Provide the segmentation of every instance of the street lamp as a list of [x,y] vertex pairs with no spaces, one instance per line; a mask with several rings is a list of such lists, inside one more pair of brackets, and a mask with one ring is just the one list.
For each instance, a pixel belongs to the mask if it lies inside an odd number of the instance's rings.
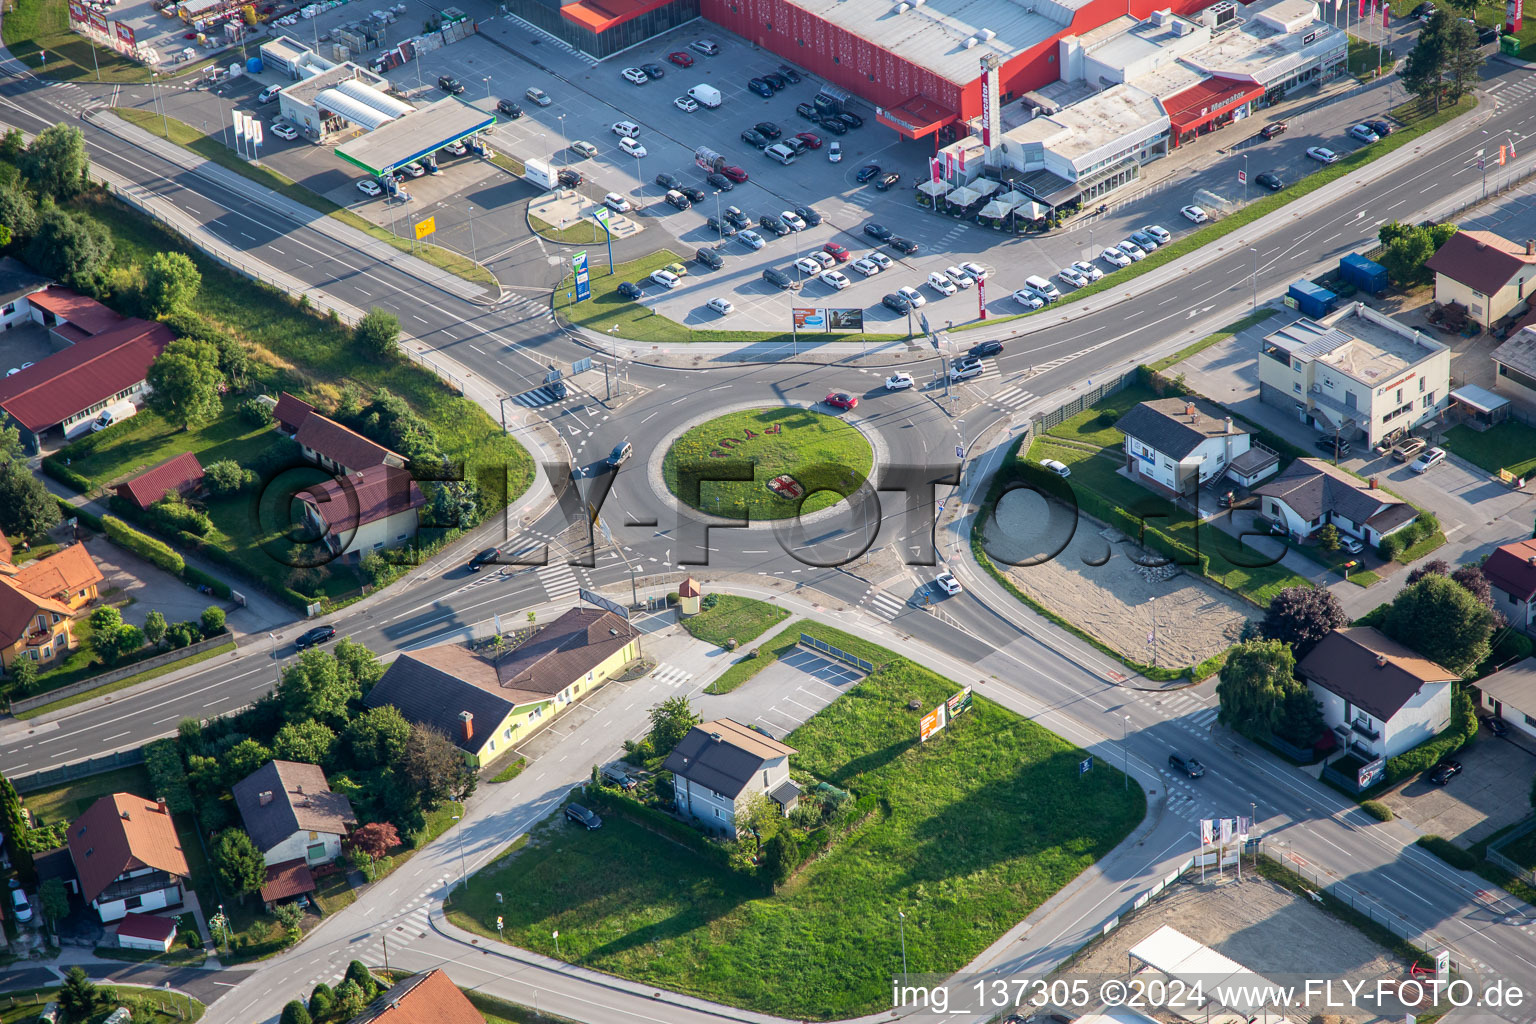
[[[566,139],[563,127],[563,123],[566,115],[563,113],[556,116],[560,127],[560,134],[562,139]],[[568,165],[569,144],[562,148],[562,166]]]
[[490,99],[490,87],[492,76],[486,75],[483,79],[486,85],[486,98],[488,102]]
[[[459,822],[458,833],[458,842],[461,859],[461,887],[467,886],[467,871],[464,852],[463,841],[463,823],[461,815],[454,815],[452,820]],[[463,809],[463,805],[461,800],[461,812]]]
[[557,948],[557,959],[564,959],[560,951],[559,940],[559,930],[554,930],[552,934]]
[[908,976],[907,961],[904,936],[904,921],[905,917],[904,912],[898,911],[899,926],[901,939],[901,945],[903,969],[903,984],[907,984]]
[[1130,715],[1124,715],[1122,721],[1122,742],[1124,787],[1128,791],[1129,779],[1128,756],[1128,727],[1130,720]]
[[471,236],[472,250],[472,257],[474,262],[478,263],[477,252],[474,229],[474,209],[472,205],[468,205],[467,210],[469,214],[469,224]]
[[1258,265],[1257,260],[1258,254],[1256,248],[1250,246],[1249,250],[1252,255],[1252,262],[1253,270],[1252,274],[1253,286],[1253,308],[1256,312],[1257,304],[1257,273]]

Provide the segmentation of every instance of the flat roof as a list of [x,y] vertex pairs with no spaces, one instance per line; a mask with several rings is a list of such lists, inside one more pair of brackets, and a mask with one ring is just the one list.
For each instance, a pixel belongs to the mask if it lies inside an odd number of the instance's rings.
[[1316,359],[1371,388],[1387,385],[1391,377],[1446,349],[1444,345],[1413,329],[1358,303],[1353,304],[1321,323],[1303,318],[1266,336],[1263,343],[1283,349],[1296,359]]
[[1169,59],[1200,46],[1209,39],[1210,33],[1208,29],[1184,18],[1170,16],[1158,22],[1152,18],[1123,27],[1117,31],[1100,36],[1090,32],[1083,37],[1085,54],[1094,60],[1111,67],[1122,70],[1129,64],[1165,52]]
[[1510,404],[1510,400],[1477,385],[1469,384],[1450,392],[1450,398],[1454,401],[1458,401],[1482,412],[1491,413]]
[[[795,6],[847,32],[960,86],[980,78],[980,59],[990,53],[1006,61],[1069,29],[1076,11],[1086,7],[1090,0],[919,0],[919,5],[899,13],[899,0],[789,0]],[[996,35],[967,49],[965,41],[988,29]]]
[[387,82],[373,75],[367,73],[359,66],[348,62],[322,71],[285,87],[281,92],[293,101],[315,106],[317,94],[321,91],[347,81],[360,78],[370,85],[382,82],[387,86]]
[[454,96],[448,97],[405,115],[338,147],[336,151],[339,157],[375,176],[425,157],[448,144],[494,126],[497,116],[479,110]]
[[1118,84],[1050,115],[1036,118],[1006,132],[1009,141],[1025,144],[1037,142],[1049,146],[1052,152],[1066,159],[1075,160],[1145,129],[1166,128],[1168,119],[1153,96],[1132,85]]
[[[1305,67],[1329,51],[1345,45],[1344,33],[1318,18],[1316,5],[1302,0],[1275,0],[1271,3],[1256,4],[1241,11],[1243,19],[1238,29],[1215,33],[1208,43],[1185,54],[1182,59],[1208,74],[1259,79],[1262,71],[1270,81],[1293,69]],[[1287,24],[1297,26],[1289,32],[1280,26]]]

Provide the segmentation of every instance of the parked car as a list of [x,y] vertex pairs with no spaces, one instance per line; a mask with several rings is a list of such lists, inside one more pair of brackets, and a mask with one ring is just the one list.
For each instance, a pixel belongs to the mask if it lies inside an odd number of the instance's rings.
[[542,89],[535,87],[531,87],[525,91],[525,98],[542,107],[548,106],[552,103],[552,99]]
[[764,280],[783,290],[793,289],[795,283],[793,279],[782,271],[775,268],[765,268],[761,275]]
[[865,235],[882,242],[889,240],[892,236],[891,230],[880,224],[876,223],[864,224],[863,231]]
[[714,41],[707,39],[700,39],[689,44],[690,48],[696,52],[706,56],[714,56],[720,54],[720,46]]
[[1262,172],[1255,177],[1255,182],[1259,185],[1273,192],[1281,191],[1285,186],[1284,181],[1272,172]]
[[1191,205],[1182,208],[1180,212],[1187,219],[1194,223],[1204,223],[1209,220],[1209,216],[1203,208],[1197,205]]
[[944,268],[944,274],[962,290],[971,288],[975,283],[974,279],[964,270],[955,264]]
[[1361,142],[1369,144],[1379,141],[1379,137],[1368,125],[1361,123],[1351,127],[1348,134],[1353,138]]
[[799,206],[795,208],[796,214],[805,221],[808,226],[813,227],[817,226],[822,223],[823,217],[814,207],[807,205],[805,206]]
[[25,892],[17,879],[11,878],[10,885],[12,915],[17,923],[27,923],[33,919],[34,913]]
[[450,75],[443,75],[438,78],[438,88],[450,94],[457,95],[462,94],[465,90],[464,85],[456,78]]
[[498,113],[510,119],[517,119],[521,117],[523,113],[521,106],[512,100],[506,98],[502,98],[497,101],[496,109]]
[[333,625],[321,625],[313,628],[300,635],[295,641],[295,648],[300,651],[334,638],[337,631]]
[[911,389],[916,385],[911,373],[901,372],[896,372],[886,379],[884,386],[887,391],[893,391]]
[[699,248],[695,254],[695,261],[714,269],[722,269],[724,266],[724,261],[722,257],[712,249],[706,248]]
[[1060,477],[1065,478],[1070,476],[1071,472],[1070,468],[1060,461],[1052,459],[1043,459],[1039,461],[1042,467]]
[[1347,535],[1340,535],[1340,545],[1348,554],[1361,554],[1364,550],[1364,543],[1357,538]]
[[814,123],[819,123],[821,115],[814,105],[808,102],[801,102],[796,105],[795,112],[799,116]]
[[858,404],[858,398],[846,392],[832,392],[827,395],[825,399],[826,404],[838,409],[851,410],[856,408]]
[[862,275],[866,277],[873,276],[881,272],[881,266],[866,258],[861,258],[852,262],[851,266]]
[[681,184],[681,180],[675,176],[669,173],[664,172],[656,175],[654,179],[654,183],[665,190],[673,190],[678,188]]
[[1398,441],[1392,448],[1391,453],[1395,461],[1406,462],[1416,457],[1428,444],[1423,438],[1410,436]]
[[368,196],[377,196],[383,193],[383,187],[374,179],[370,178],[366,178],[358,181],[356,184],[357,189]]
[[855,177],[857,182],[861,183],[865,183],[876,177],[880,173],[881,169],[878,164],[870,163],[862,166],[856,173]]
[[297,139],[299,134],[298,130],[292,125],[286,122],[276,121],[270,125],[270,130],[273,135],[284,140],[291,141]]
[[680,262],[675,262],[667,264],[663,269],[675,275],[680,278],[688,276],[688,269],[684,263]]
[[792,68],[784,64],[778,65],[778,73],[783,77],[791,84],[799,84],[802,80],[800,74]]
[[712,172],[706,176],[706,182],[714,188],[721,191],[731,191],[734,187],[734,183],[723,174],[716,172]]
[[1348,440],[1341,438],[1325,437],[1316,438],[1314,446],[1326,456],[1332,458],[1345,458],[1352,452],[1352,445]]
[[1156,250],[1160,244],[1159,240],[1144,230],[1137,230],[1130,234],[1129,239],[1135,243],[1146,252],[1149,253]]
[[1508,734],[1508,726],[1503,718],[1495,715],[1487,715],[1482,717],[1482,724],[1492,732],[1495,736],[1502,737]]
[[716,233],[719,238],[733,237],[737,232],[735,226],[717,217],[711,216],[707,218],[706,225],[710,231]]
[[1389,122],[1382,120],[1368,120],[1363,123],[1379,136],[1383,138],[1391,134],[1395,129]]
[[664,78],[665,74],[665,69],[658,64],[654,63],[643,63],[639,68],[652,80]]
[[620,296],[633,301],[638,300],[642,297],[642,291],[638,284],[631,282],[622,282],[616,289]]
[[979,282],[987,280],[989,272],[985,267],[973,261],[963,261],[959,265],[973,280]]
[[749,80],[747,84],[748,90],[764,98],[772,98],[774,91],[773,87],[765,80],[759,77],[756,77]]
[[900,183],[901,179],[901,175],[893,171],[882,176],[876,183],[877,190],[886,191]]
[[759,220],[759,226],[777,237],[781,237],[790,233],[790,228],[777,217],[773,215],[763,215]]
[[740,137],[742,141],[758,149],[764,149],[768,144],[768,140],[754,129],[749,128],[740,132]]
[[848,129],[845,123],[838,118],[832,115],[828,115],[820,118],[817,123],[825,130],[837,135],[842,135],[847,133]]
[[842,148],[840,142],[834,140],[830,145],[828,149],[828,161],[835,163],[840,162],[842,158]]
[[707,197],[707,193],[697,187],[688,185],[680,185],[677,190],[687,197],[692,203],[699,203],[704,201]]
[[627,81],[635,85],[642,85],[646,84],[650,81],[650,77],[646,75],[644,71],[637,67],[626,67],[621,72],[621,76]]
[[1134,262],[1143,260],[1146,256],[1146,252],[1138,245],[1130,239],[1126,239],[1117,244],[1117,248]]
[[1130,257],[1117,249],[1112,247],[1108,247],[1100,253],[1100,258],[1116,267],[1129,267],[1132,261]]
[[1433,447],[1421,453],[1409,467],[1415,474],[1423,474],[1446,460],[1447,454],[1443,448]]
[[1191,778],[1199,778],[1205,774],[1205,768],[1201,762],[1194,757],[1175,752],[1169,756],[1169,765],[1171,769]]
[[765,240],[754,230],[747,229],[742,231],[738,236],[740,241],[754,251],[763,248],[765,244]]
[[937,575],[934,580],[934,586],[948,596],[954,596],[962,593],[962,587],[954,575],[948,572],[944,572]]
[[690,208],[692,204],[690,200],[680,192],[675,190],[670,190],[665,197],[665,201],[676,209],[681,210],[685,210]]
[[840,244],[835,242],[829,242],[824,244],[821,251],[826,254],[832,257],[835,262],[840,263],[848,262],[850,258],[850,253],[848,249]]
[[917,243],[901,236],[893,235],[886,240],[888,245],[897,251],[909,256],[914,255],[919,251],[919,247]]
[[912,307],[905,297],[897,293],[887,293],[882,299],[882,305],[896,313],[901,314],[908,313]]
[[565,806],[565,815],[567,819],[589,830],[596,830],[602,826],[602,818],[594,812],[578,804],[572,803]]
[[958,290],[958,286],[943,273],[939,271],[934,271],[928,276],[927,281],[928,286],[946,297],[955,294]]
[[808,276],[816,276],[820,274],[824,268],[815,260],[807,256],[799,258],[793,264],[797,271]]
[[757,122],[754,127],[757,132],[770,140],[778,140],[782,135],[782,130],[773,122],[769,121]]
[[1451,759],[1445,759],[1434,767],[1429,776],[1429,782],[1436,785],[1446,785],[1456,775],[1462,773],[1463,767],[1461,762]]
[[1160,245],[1168,244],[1171,240],[1171,233],[1165,228],[1159,225],[1153,224],[1143,226],[1142,231],[1149,235]]
[[626,137],[619,140],[619,149],[624,152],[638,159],[648,155],[646,147],[636,139]]
[[723,215],[726,221],[741,229],[745,229],[751,227],[751,220],[744,212],[734,205],[731,205],[724,208]]
[[618,213],[625,213],[630,212],[631,206],[627,199],[620,193],[609,192],[604,196],[604,205],[611,210]]
[[823,143],[820,137],[814,133],[806,131],[798,133],[793,137],[802,143],[809,149],[820,149]]
[[674,106],[686,113],[691,113],[696,112],[699,108],[699,104],[690,97],[685,95],[675,98],[673,102]]
[[722,315],[728,315],[734,311],[734,305],[728,300],[721,297],[713,297],[706,304],[707,308]]
[[425,167],[420,162],[413,162],[406,165],[400,170],[405,174],[414,179],[425,176],[427,172]]
[[741,184],[749,181],[749,176],[747,172],[738,166],[732,165],[725,165],[721,168],[721,172],[735,184]]
[[1033,293],[1024,289],[1020,289],[1013,291],[1011,298],[1027,310],[1034,310],[1042,308],[1045,304],[1044,300]]
[[676,66],[683,68],[689,68],[693,66],[695,62],[693,57],[685,51],[675,51],[667,54],[667,59]]
[[851,282],[844,274],[836,270],[826,270],[819,275],[821,280],[835,290],[840,291],[850,286]]
[[1103,272],[1097,265],[1087,261],[1075,261],[1071,266],[1090,281],[1102,280]]
[[1259,134],[1266,139],[1271,139],[1285,133],[1288,129],[1288,124],[1283,121],[1278,121],[1267,125],[1262,128]]
[[907,302],[910,308],[919,308],[926,304],[926,298],[920,291],[910,286],[904,286],[897,289],[897,294]]
[[854,129],[862,127],[864,123],[863,119],[859,116],[850,112],[843,111],[833,116],[837,118],[850,129]]
[[591,158],[596,156],[598,152],[597,147],[589,141],[581,140],[575,140],[569,144],[568,148],[572,151],[585,158]]
[[1306,151],[1306,156],[1309,158],[1324,164],[1331,164],[1337,161],[1338,157],[1333,151],[1324,147],[1309,147]]
[[1056,273],[1057,278],[1068,284],[1079,288],[1087,286],[1089,282],[1087,277],[1080,272],[1074,267],[1066,267]]
[[664,269],[659,269],[652,272],[649,276],[651,281],[668,290],[675,289],[681,285],[681,279],[676,275]]
[[800,231],[806,229],[807,224],[799,215],[792,211],[784,211],[779,214],[779,219],[785,223],[792,231]]
[[613,763],[603,767],[601,771],[602,778],[626,791],[634,789],[637,785],[637,781],[629,775],[623,763]]

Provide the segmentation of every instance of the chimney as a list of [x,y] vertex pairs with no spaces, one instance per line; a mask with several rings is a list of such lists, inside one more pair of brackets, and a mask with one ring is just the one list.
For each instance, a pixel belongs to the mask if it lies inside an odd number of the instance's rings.
[[273,800],[274,795],[271,790],[260,791],[258,798],[259,806],[268,806]]
[[1191,422],[1193,422],[1193,418],[1197,415],[1197,411],[1193,402],[1186,402],[1185,414],[1191,417]]
[[1528,557],[1528,564],[1532,566],[1536,566],[1536,555]]
[[1379,479],[1375,477],[1369,478],[1369,483],[1370,489],[1374,490],[1379,488]]
[[1233,419],[1229,416],[1224,419],[1224,432],[1229,435],[1234,433]]
[[162,796],[157,798],[157,805],[159,812],[163,814],[166,813],[166,799]]
[[120,811],[120,816],[122,820],[130,820],[130,812],[125,809]]
[[1376,667],[1379,669],[1385,668],[1387,664],[1387,657],[1381,653],[1376,656]]
[[302,795],[304,791],[302,783],[298,783],[300,784],[296,784],[295,790],[297,794]]
[[1526,243],[1526,248],[1525,250],[1527,255],[1536,255],[1536,239],[1528,239]]
[[463,722],[463,739],[468,740],[473,739],[473,713],[466,711],[462,711],[459,716]]

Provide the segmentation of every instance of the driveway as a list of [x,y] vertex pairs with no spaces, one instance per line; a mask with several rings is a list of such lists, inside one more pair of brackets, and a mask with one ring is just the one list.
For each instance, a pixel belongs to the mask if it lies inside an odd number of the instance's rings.
[[1511,742],[1497,738],[1481,727],[1475,744],[1454,756],[1465,768],[1445,786],[1432,785],[1424,776],[1412,779],[1380,798],[1398,815],[1429,834],[1440,835],[1466,847],[1528,816],[1531,807],[1525,798],[1536,763],[1536,756]]

